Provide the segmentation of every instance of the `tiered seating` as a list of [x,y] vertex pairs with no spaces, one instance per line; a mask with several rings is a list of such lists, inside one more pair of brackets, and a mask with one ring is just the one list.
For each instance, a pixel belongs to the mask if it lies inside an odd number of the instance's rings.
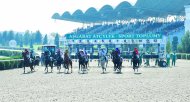
[[116,24],[107,24],[99,25],[95,25],[92,27],[83,28],[79,28],[74,32],[71,33],[80,34],[124,34],[133,33],[137,34],[150,33],[155,33],[168,34],[168,32],[170,32],[180,28],[183,28],[184,30],[184,21],[167,22],[160,22],[150,21],[142,22],[136,21],[138,22],[131,22],[123,24],[122,23]]

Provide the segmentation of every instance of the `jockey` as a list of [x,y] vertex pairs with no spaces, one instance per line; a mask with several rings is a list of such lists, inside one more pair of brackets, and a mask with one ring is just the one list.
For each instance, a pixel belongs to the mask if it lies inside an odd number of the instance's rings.
[[138,49],[136,48],[134,48],[133,55],[132,57],[135,58],[139,58],[139,56]]
[[79,51],[79,52],[82,57],[86,56],[85,55],[84,51],[82,50]]
[[35,59],[35,53],[32,49],[30,52],[30,58]]
[[26,48],[23,53],[24,55],[25,53],[26,57],[30,58],[29,57],[29,52]]
[[138,51],[138,49],[136,48],[134,48],[135,53],[138,54],[139,54]]
[[100,52],[99,50],[99,56],[106,56],[106,52],[104,48],[101,48]]
[[115,50],[118,55],[120,56],[121,52],[120,52],[119,48],[116,48]]
[[71,60],[70,56],[69,55],[69,51],[67,50],[65,50],[64,55],[64,59],[65,57],[70,59]]
[[51,56],[51,52],[46,48],[44,52],[44,56]]
[[[56,53],[58,56],[62,56],[63,54],[60,49],[57,49]],[[68,51],[67,50],[67,52],[68,52]]]

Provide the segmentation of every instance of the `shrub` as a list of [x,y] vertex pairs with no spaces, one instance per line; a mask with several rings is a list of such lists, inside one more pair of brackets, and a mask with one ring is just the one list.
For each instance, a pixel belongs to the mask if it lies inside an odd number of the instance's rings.
[[186,59],[186,54],[181,54],[182,59]]
[[0,50],[0,55],[5,56],[22,56],[22,51],[14,50]]
[[0,70],[3,70],[17,68],[21,68],[22,66],[22,61],[20,60],[10,60],[8,61],[0,61]]
[[182,59],[181,56],[181,54],[179,53],[177,54],[176,55],[177,59]]
[[188,54],[187,57],[188,60],[190,60],[190,54]]

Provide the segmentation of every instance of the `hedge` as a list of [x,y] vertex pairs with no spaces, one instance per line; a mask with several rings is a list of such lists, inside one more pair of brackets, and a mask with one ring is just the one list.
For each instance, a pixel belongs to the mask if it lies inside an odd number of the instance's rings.
[[22,55],[22,51],[18,50],[2,50],[2,48],[0,51],[0,55],[4,56],[8,56],[8,57],[12,56],[16,56],[20,58]]
[[0,70],[4,70],[16,68],[22,68],[23,65],[23,61],[21,60],[1,60],[0,63]]
[[190,60],[190,54],[182,53],[178,53],[176,55],[178,60],[179,59],[185,59]]

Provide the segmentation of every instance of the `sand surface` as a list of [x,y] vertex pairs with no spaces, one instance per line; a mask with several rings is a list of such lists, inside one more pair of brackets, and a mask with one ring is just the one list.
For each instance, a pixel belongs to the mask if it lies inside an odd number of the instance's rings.
[[[147,67],[141,67],[139,70],[139,74],[134,74],[132,69],[129,65],[129,62],[125,61],[123,65],[122,74],[117,74],[113,72],[113,64],[110,62],[108,66],[106,74],[101,74],[101,68],[97,67],[97,61],[90,62],[90,69],[88,74],[79,74],[77,64],[75,61],[73,71],[75,72],[71,74],[64,74],[62,69],[62,73],[56,73],[58,72],[55,67],[53,73],[44,73],[44,67],[35,67],[36,72],[31,73],[23,74],[23,69],[16,69],[10,70],[0,71],[0,102],[190,102],[190,61],[178,60],[176,67],[163,68],[153,67],[145,68]],[[30,72],[29,68],[27,68],[27,72]]]

